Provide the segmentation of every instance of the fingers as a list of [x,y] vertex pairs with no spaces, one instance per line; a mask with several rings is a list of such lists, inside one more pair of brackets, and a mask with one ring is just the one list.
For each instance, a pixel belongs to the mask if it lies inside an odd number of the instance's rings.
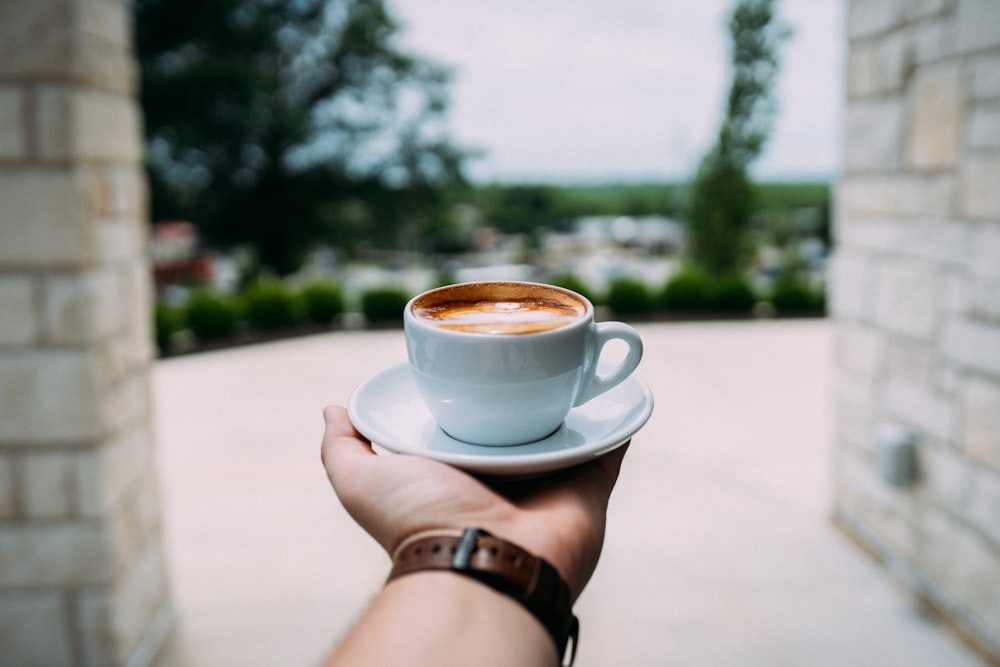
[[603,472],[608,483],[608,494],[612,490],[617,481],[623,460],[631,442],[630,440],[623,445],[597,459],[596,464]]
[[630,442],[626,442],[625,444],[588,462],[568,470],[567,474],[577,480],[577,484],[582,484],[586,486],[585,493],[594,497],[600,497],[606,501],[610,495],[617,481],[622,463]]

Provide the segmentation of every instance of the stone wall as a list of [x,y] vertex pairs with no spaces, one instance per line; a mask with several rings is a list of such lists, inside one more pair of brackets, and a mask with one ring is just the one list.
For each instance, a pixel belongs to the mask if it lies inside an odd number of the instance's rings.
[[149,376],[152,354],[149,311],[150,281],[146,250],[146,202],[141,160],[141,126],[129,10],[127,0],[35,0],[0,2],[0,655],[5,665],[148,665],[172,624],[160,538],[160,513],[152,447]]
[[[836,398],[839,421],[835,462],[835,515],[843,526],[868,545],[919,596],[941,610],[981,647],[1000,658],[1000,3],[995,0],[849,0],[847,15],[848,52],[842,176],[838,189],[837,248],[832,279],[832,305],[838,337]],[[879,471],[879,463],[888,450],[886,436],[914,436],[918,476],[913,483],[896,487]]]

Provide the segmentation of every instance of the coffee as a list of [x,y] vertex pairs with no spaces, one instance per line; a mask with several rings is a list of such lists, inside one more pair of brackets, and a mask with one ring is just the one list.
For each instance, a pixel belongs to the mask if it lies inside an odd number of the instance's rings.
[[[411,299],[402,313],[408,358],[416,388],[442,431],[458,441],[487,446],[519,445],[545,438],[556,431],[574,407],[580,406],[625,380],[636,369],[642,354],[642,342],[637,332],[621,322],[595,322],[593,308],[586,298],[567,289],[538,283],[493,281],[458,284],[430,290]],[[613,339],[624,343],[629,350],[618,364],[598,364],[604,346]]]
[[545,332],[566,326],[587,314],[587,306],[575,296],[558,289],[540,285],[522,285],[514,289],[510,283],[481,283],[474,287],[459,285],[431,292],[415,302],[412,309],[415,316],[439,328],[462,332],[501,335],[521,335]]

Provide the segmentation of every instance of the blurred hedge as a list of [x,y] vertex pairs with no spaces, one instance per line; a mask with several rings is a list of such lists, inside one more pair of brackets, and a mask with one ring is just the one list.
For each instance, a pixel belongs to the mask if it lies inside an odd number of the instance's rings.
[[824,313],[826,307],[824,291],[812,287],[803,279],[793,276],[781,279],[775,285],[770,296],[770,300],[777,314],[783,316],[819,315]]
[[659,296],[659,306],[666,313],[687,314],[749,315],[760,298],[746,278],[738,274],[712,275],[697,267],[685,267],[668,280]]
[[[153,315],[156,344],[162,355],[169,352],[185,328],[196,341],[206,343],[235,338],[243,331],[268,333],[308,325],[329,326],[346,311],[344,292],[339,284],[328,280],[309,283],[297,290],[278,280],[261,280],[234,296],[203,288],[193,291],[183,306],[155,303]],[[604,298],[600,300],[578,277],[568,274],[554,276],[546,282],[579,292],[593,302],[605,304],[618,317],[652,317],[657,314],[705,316],[751,315],[759,303],[771,306],[778,316],[819,316],[825,313],[825,293],[798,276],[787,276],[777,281],[772,289],[763,294],[756,293],[746,278],[735,274],[714,276],[696,267],[687,266],[671,276],[658,292],[635,277],[618,278],[611,282]],[[411,295],[400,287],[382,285],[361,294],[360,308],[365,320],[373,326],[401,324],[403,310]]]
[[709,311],[712,298],[712,280],[707,273],[695,267],[686,267],[676,273],[668,279],[661,292],[658,300],[660,309],[669,313],[700,313]]
[[362,295],[361,306],[362,313],[367,321],[374,324],[386,324],[396,322],[401,324],[403,311],[410,298],[410,294],[401,288],[393,287],[380,287],[367,291]]
[[263,332],[270,332],[293,327],[304,322],[304,310],[297,294],[283,282],[276,280],[265,280],[250,285],[241,295],[245,320],[250,329]]
[[737,274],[727,274],[714,279],[709,291],[709,298],[711,309],[718,313],[737,314],[750,314],[759,298],[745,277]]
[[607,304],[616,315],[649,315],[656,311],[656,301],[652,291],[645,283],[640,280],[632,278],[617,278],[610,283],[606,300]]
[[236,334],[239,328],[239,309],[236,298],[208,290],[200,290],[193,293],[184,307],[184,320],[188,328],[198,341],[213,341],[231,337]]
[[345,308],[345,301],[342,289],[338,284],[328,281],[320,281],[306,285],[301,292],[304,313],[307,320],[318,325],[330,325],[336,317],[342,314]]
[[173,337],[185,327],[185,317],[182,309],[163,303],[157,302],[154,307],[154,332],[156,345],[161,354],[171,351]]

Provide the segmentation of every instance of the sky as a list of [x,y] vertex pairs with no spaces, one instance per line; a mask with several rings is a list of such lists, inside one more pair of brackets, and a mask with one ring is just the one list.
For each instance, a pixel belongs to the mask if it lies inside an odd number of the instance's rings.
[[[460,144],[485,150],[485,157],[471,164],[470,175],[477,181],[517,181],[590,182],[690,178],[701,155],[710,147],[722,118],[729,74],[727,21],[734,0],[389,0],[404,31],[400,40],[410,50],[454,69],[449,117],[453,136]],[[776,89],[778,113],[770,143],[753,170],[759,179],[830,177],[838,164],[844,52],[841,0],[777,0],[779,15],[795,32],[781,49],[782,64]]]

